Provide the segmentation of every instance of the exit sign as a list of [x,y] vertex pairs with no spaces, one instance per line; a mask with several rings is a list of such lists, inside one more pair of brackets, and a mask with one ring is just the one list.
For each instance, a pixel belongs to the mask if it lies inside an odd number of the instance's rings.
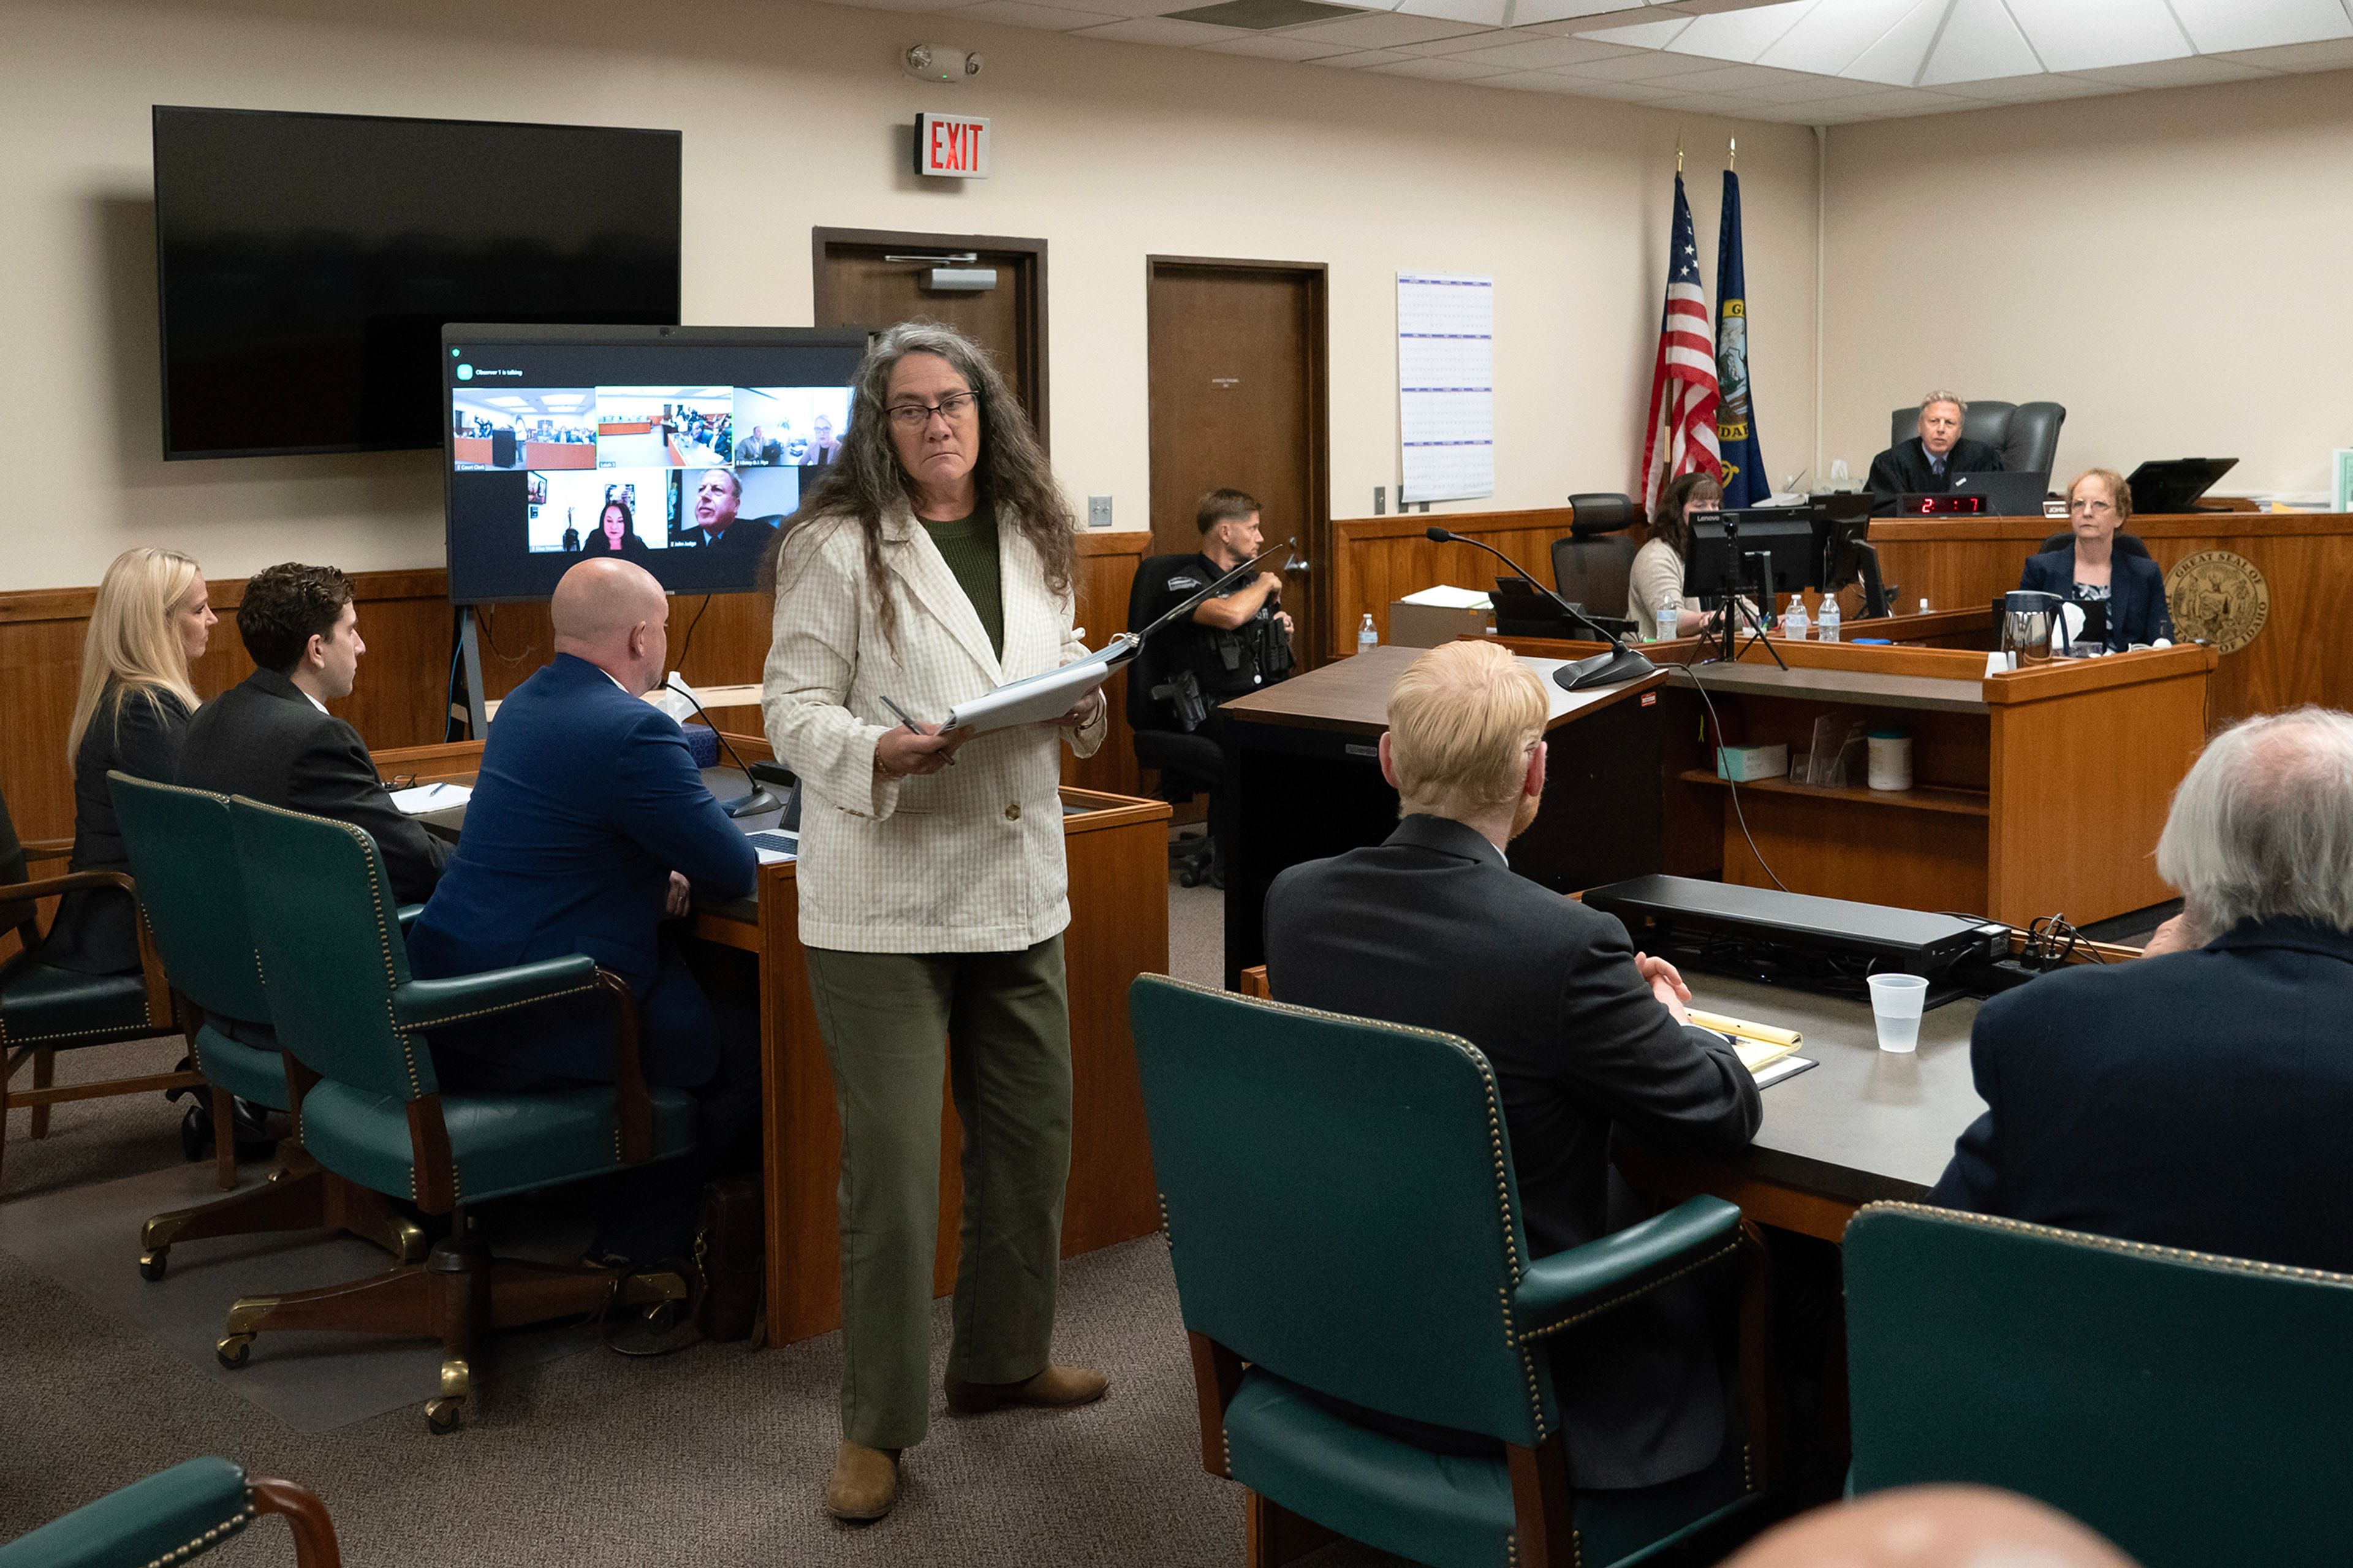
[[914,151],[917,174],[922,175],[950,178],[981,178],[988,174],[989,121],[984,117],[920,113],[915,120]]

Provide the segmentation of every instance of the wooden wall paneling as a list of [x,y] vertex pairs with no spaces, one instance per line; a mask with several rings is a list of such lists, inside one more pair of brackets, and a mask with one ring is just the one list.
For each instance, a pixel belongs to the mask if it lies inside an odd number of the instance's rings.
[[1506,569],[1491,555],[1465,544],[1430,542],[1424,534],[1434,524],[1483,542],[1522,563],[1547,586],[1552,584],[1550,545],[1570,532],[1571,509],[1448,514],[1419,514],[1339,520],[1334,523],[1333,597],[1328,647],[1332,658],[1353,654],[1363,615],[1370,613],[1385,644],[1388,640],[1388,607],[1393,600],[1421,589],[1446,584],[1487,591]]
[[1723,850],[1725,880],[1739,885],[1773,888],[1766,865],[1790,889],[1813,895],[1905,908],[1976,912],[1988,903],[1988,820],[1984,816],[1894,806],[1859,805],[1849,800],[1745,788],[1740,795],[1749,834],[1745,837],[1733,813],[1725,812]]
[[[1081,532],[1077,538],[1076,620],[1089,647],[1100,649],[1109,638],[1125,628],[1129,593],[1138,566],[1151,547],[1151,535],[1141,531]],[[1110,726],[1103,744],[1092,758],[1080,759],[1063,751],[1062,781],[1065,784],[1113,795],[1140,795],[1151,794],[1134,751],[1133,733],[1125,714],[1127,674],[1123,670],[1103,688],[1110,706]]]

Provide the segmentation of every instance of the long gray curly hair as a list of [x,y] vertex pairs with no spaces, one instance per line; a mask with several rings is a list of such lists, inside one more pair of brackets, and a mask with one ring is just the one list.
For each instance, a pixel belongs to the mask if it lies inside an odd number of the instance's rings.
[[1026,537],[1044,568],[1047,585],[1059,595],[1071,590],[1074,522],[1027,415],[984,349],[956,330],[934,321],[914,321],[893,326],[878,336],[852,377],[852,415],[836,462],[824,468],[797,510],[784,521],[763,564],[762,582],[773,587],[785,539],[799,521],[845,516],[861,530],[868,582],[886,639],[895,631],[896,609],[881,549],[883,514],[915,499],[915,485],[897,456],[885,410],[891,376],[896,364],[910,354],[929,353],[948,362],[977,396],[981,445],[974,474],[981,510],[988,515],[1012,514],[1011,525]]

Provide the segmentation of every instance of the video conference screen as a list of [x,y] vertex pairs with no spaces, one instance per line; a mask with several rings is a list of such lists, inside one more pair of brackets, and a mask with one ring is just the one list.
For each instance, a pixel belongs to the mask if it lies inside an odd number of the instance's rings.
[[452,602],[472,604],[545,599],[569,566],[595,555],[617,554],[642,565],[676,595],[753,591],[765,549],[821,470],[838,459],[853,414],[849,381],[866,347],[862,330],[505,327],[452,324],[445,331],[448,559]]

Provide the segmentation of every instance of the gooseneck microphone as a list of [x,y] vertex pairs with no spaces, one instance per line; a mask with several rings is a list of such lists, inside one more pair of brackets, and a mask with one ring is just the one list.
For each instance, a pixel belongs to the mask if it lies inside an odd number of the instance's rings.
[[1426,537],[1435,542],[1461,542],[1478,548],[1496,557],[1557,606],[1565,615],[1590,629],[1609,645],[1610,652],[1562,663],[1554,672],[1553,680],[1566,690],[1576,691],[1623,682],[1653,673],[1656,668],[1646,657],[1627,647],[1620,637],[1541,583],[1504,553],[1481,541],[1434,525],[1426,530]]
[[726,753],[752,785],[752,793],[731,802],[720,802],[723,811],[732,819],[754,816],[765,811],[781,809],[783,805],[752,776],[750,770],[686,684],[673,673],[663,681],[663,688],[684,697],[712,732]]

